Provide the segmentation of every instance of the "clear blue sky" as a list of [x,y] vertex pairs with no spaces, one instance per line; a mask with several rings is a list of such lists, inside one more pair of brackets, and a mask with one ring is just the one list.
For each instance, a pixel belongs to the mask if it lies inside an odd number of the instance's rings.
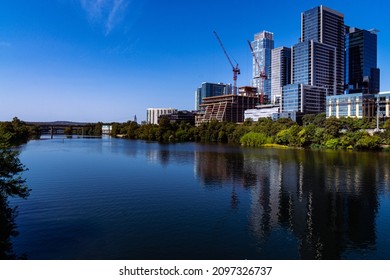
[[212,31],[217,31],[231,57],[239,63],[241,74],[238,78],[238,86],[249,85],[251,76],[251,55],[246,40],[252,40],[255,33],[266,30],[274,33],[275,47],[284,45],[289,47],[296,43],[300,35],[300,13],[321,4],[342,12],[348,25],[366,29],[376,28],[380,30],[378,37],[378,65],[381,70],[381,91],[390,90],[390,44],[389,3],[382,0],[361,1],[333,0],[328,1],[292,0],[269,1],[247,0],[236,1],[226,0],[189,0],[185,1],[161,0],[5,0],[1,2],[0,17],[0,121],[9,120],[16,116],[25,121],[49,121],[58,120],[94,122],[99,121],[107,122],[132,120],[136,114],[139,121],[146,119],[146,107],[170,107],[190,110],[194,108],[194,92],[203,81],[232,83],[232,71]]

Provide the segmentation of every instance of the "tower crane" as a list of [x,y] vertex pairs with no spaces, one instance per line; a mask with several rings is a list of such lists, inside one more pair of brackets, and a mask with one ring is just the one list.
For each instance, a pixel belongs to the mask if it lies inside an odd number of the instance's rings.
[[260,96],[260,104],[263,104],[264,102],[264,80],[268,78],[266,74],[265,73],[265,66],[262,72],[261,69],[260,71],[261,67],[260,63],[257,58],[257,57],[254,52],[253,48],[249,40],[247,40],[252,55],[259,70],[259,75],[256,77],[260,79],[260,83],[258,89],[258,93]]
[[238,68],[238,64],[235,60],[236,63],[236,66],[234,66],[226,50],[225,49],[223,44],[221,40],[216,32],[217,31],[214,31],[214,35],[215,35],[225,54],[232,68],[233,74],[233,94],[237,95],[237,75],[241,74],[240,73],[240,69]]

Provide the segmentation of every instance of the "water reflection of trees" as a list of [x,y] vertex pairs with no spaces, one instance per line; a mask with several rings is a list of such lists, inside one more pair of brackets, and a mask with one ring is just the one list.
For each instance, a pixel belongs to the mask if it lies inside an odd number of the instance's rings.
[[18,153],[5,148],[0,148],[0,259],[10,259],[23,258],[26,256],[17,256],[13,250],[11,239],[19,234],[16,229],[15,218],[17,214],[17,207],[10,207],[8,199],[10,197],[16,197],[27,198],[30,191],[27,187],[24,180],[18,174],[24,170],[24,168],[18,157]]
[[385,187],[383,183],[383,178],[389,178],[389,171],[386,166],[389,158],[381,154],[361,153],[321,152],[289,150],[255,150],[243,153],[196,153],[196,172],[206,186],[225,186],[234,181],[236,187],[250,188],[251,196],[251,212],[249,221],[251,231],[259,241],[259,247],[263,246],[275,230],[284,229],[293,234],[297,241],[299,257],[303,259],[341,259],[346,252],[370,250],[375,249],[376,243],[375,220],[378,207],[378,201],[377,194],[381,187]]

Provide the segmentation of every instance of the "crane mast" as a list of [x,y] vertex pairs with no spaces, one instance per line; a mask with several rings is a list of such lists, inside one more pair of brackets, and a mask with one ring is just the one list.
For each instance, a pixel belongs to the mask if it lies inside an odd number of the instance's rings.
[[259,70],[259,75],[255,78],[259,78],[260,79],[260,83],[258,87],[258,93],[260,96],[260,104],[263,104],[264,102],[264,80],[267,79],[267,75],[265,73],[265,69],[263,69],[263,71],[260,70],[261,66],[259,61],[258,61],[257,57],[254,52],[253,48],[249,40],[247,40],[247,42],[251,51],[251,53]]
[[219,43],[222,48],[232,68],[233,74],[233,94],[237,95],[237,75],[241,74],[240,73],[240,69],[238,68],[238,64],[235,60],[236,63],[236,65],[235,67],[231,60],[221,40],[216,32],[217,31],[213,31]]

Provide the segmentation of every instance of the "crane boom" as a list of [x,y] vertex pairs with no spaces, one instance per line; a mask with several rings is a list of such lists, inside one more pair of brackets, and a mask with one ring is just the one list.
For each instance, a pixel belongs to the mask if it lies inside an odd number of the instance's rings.
[[217,31],[213,31],[213,32],[217,39],[228,60],[232,68],[233,74],[233,92],[236,96],[237,94],[237,75],[240,74],[240,69],[238,68],[238,64],[237,62],[235,67],[231,60],[221,40],[216,32]]
[[229,62],[232,67],[233,69],[234,67],[234,66],[224,46],[221,40],[216,32],[217,31],[213,31],[215,36],[216,36],[217,39],[225,54]]

